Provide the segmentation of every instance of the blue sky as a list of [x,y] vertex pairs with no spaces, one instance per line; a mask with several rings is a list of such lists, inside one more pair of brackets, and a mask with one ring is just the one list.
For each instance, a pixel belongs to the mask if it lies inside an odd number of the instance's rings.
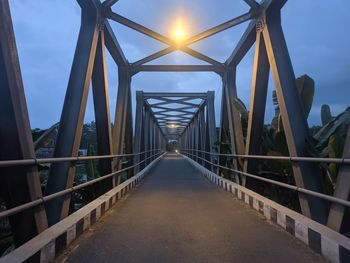
[[[16,37],[31,124],[32,128],[46,128],[59,121],[80,25],[80,8],[75,0],[9,0],[10,4]],[[296,77],[305,73],[313,77],[316,83],[316,89],[313,107],[308,120],[310,125],[320,124],[320,106],[325,103],[330,104],[334,116],[350,105],[350,30],[348,26],[350,1],[346,0],[320,1],[312,0],[289,0],[282,11],[282,22]],[[188,26],[189,36],[230,19],[249,10],[243,0],[188,0],[121,0],[113,7],[114,11],[165,35],[170,35],[175,21],[180,17]],[[212,90],[216,91],[216,112],[217,124],[220,118],[221,78],[214,73],[139,73],[132,79],[132,90],[157,91],[182,91],[194,92]],[[114,22],[110,22],[127,57],[132,62],[161,49],[164,45]],[[230,54],[248,24],[244,24],[209,38],[191,47],[223,62]],[[237,85],[239,97],[249,106],[254,48],[252,49],[238,67]],[[113,121],[117,89],[117,68],[108,54],[108,73],[111,113]],[[201,63],[190,57],[179,52],[157,60],[152,64],[196,64]],[[270,122],[273,115],[271,95],[273,88],[272,78],[270,81],[265,122]],[[94,119],[92,100],[90,93],[85,119],[86,123]]]

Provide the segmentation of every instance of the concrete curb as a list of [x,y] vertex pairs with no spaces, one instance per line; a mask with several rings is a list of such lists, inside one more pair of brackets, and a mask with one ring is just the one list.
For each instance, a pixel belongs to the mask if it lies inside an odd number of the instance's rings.
[[309,246],[313,250],[332,262],[339,262],[341,263],[350,262],[350,239],[296,212],[266,198],[252,191],[233,182],[218,176],[185,155],[181,155],[186,159],[198,170],[212,182],[227,191],[231,193],[236,197],[247,204],[252,208],[256,210],[271,222],[281,227],[289,233]]
[[143,170],[136,175],[116,187],[85,206],[53,226],[47,229],[29,241],[2,258],[0,258],[0,262],[32,262],[31,260],[40,256],[40,262],[51,262],[88,228],[92,225],[109,209],[122,197],[133,188],[144,178],[146,174],[164,154],[163,154],[153,161]]

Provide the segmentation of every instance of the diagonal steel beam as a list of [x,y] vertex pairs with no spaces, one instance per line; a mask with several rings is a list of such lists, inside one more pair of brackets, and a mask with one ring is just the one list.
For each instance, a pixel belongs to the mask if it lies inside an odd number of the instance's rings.
[[159,41],[170,46],[174,45],[176,42],[169,38],[150,29],[146,27],[128,19],[110,10],[106,14],[107,17],[125,26],[135,30],[141,33]]
[[[280,10],[277,8],[266,14],[266,22],[264,23],[263,34],[272,75],[274,81],[284,129],[285,135],[290,156],[305,156],[306,141],[309,135],[309,129],[296,84],[295,80],[295,76],[281,24]],[[293,163],[293,174],[297,186],[322,193],[323,188],[321,180],[320,171],[318,165],[303,162],[305,163]],[[307,196],[299,192],[299,201],[303,214],[321,223],[326,223],[328,211],[327,202],[316,197]],[[273,1],[279,8],[281,2]]]
[[186,47],[199,41],[214,35],[235,26],[245,22],[253,18],[257,18],[260,13],[251,11],[247,13],[230,20],[226,22],[211,28],[196,35],[184,41],[180,47],[177,43],[169,47],[153,54],[133,63],[136,66],[144,64],[166,55],[179,49],[183,51]]
[[105,0],[102,5],[106,8],[108,8],[112,7],[115,3],[119,1],[120,0]]
[[[343,164],[339,169],[334,193],[334,197],[340,198],[344,200],[349,200],[350,186],[350,166]],[[327,224],[327,226],[338,232],[342,231],[342,225],[344,221],[349,218],[346,218],[345,207],[337,204],[333,203],[330,208]],[[350,125],[348,128],[347,137],[344,146],[343,154],[343,158],[350,158]]]
[[168,110],[170,112],[180,110],[185,110],[192,109],[195,107],[189,106],[178,108],[172,108],[161,106],[153,106],[151,107],[157,109],[161,109]]
[[256,39],[256,21],[251,21],[237,44],[235,48],[229,57],[226,61],[226,63],[229,67],[236,66],[242,59],[253,45]]
[[147,63],[155,60],[158,58],[162,57],[173,52],[177,50],[177,48],[171,46],[152,54],[148,56],[133,63],[131,63],[133,67],[136,67]]
[[[4,0],[0,2],[0,160],[32,159],[36,157],[33,142],[32,135],[22,79],[20,66],[11,16],[8,0]],[[37,165],[32,166],[0,168],[0,174],[2,175],[0,181],[0,194],[6,203],[7,209],[9,209],[43,197]],[[44,206],[40,205],[34,209],[27,210],[9,217],[12,233],[16,247],[18,247],[32,238],[38,233],[42,232],[48,226]]]
[[224,64],[222,63],[217,61],[203,54],[188,47],[184,47],[180,49],[182,51],[198,59],[206,62],[212,65],[217,66],[221,66]]
[[[59,130],[55,148],[54,157],[58,157],[77,156],[79,148],[83,125],[85,111],[94,62],[99,30],[99,16],[94,11],[82,4],[82,18],[78,41],[75,53],[61,116]],[[73,186],[73,182],[75,174],[75,169],[70,162],[57,163],[52,164],[47,184],[46,191],[47,195],[61,191]],[[69,209],[70,195],[52,200],[46,204],[49,225],[53,225],[68,215]]]
[[[111,128],[110,113],[108,94],[108,86],[107,71],[105,51],[105,44],[104,31],[100,31],[96,52],[92,77],[92,88],[96,123],[97,147],[98,155],[109,155],[113,154],[112,132]],[[113,170],[113,161],[110,159],[102,159],[98,161],[98,170],[101,176],[111,173]],[[112,178],[101,182],[98,186],[98,194],[102,194],[113,188]]]
[[[126,18],[110,10],[110,11],[107,12],[107,17],[121,24],[137,31],[163,43],[173,47],[178,46],[178,43],[170,38],[169,38],[150,29],[137,23]],[[204,61],[209,63],[213,65],[221,65],[221,63],[201,53],[191,49],[192,48],[185,47],[180,50],[196,58]]]
[[249,12],[239,16],[221,24],[211,28],[196,35],[192,37],[191,37],[183,42],[183,45],[187,46],[195,43],[199,41],[214,35],[228,29],[245,22],[260,15],[260,12],[256,12],[255,9],[253,13],[253,11],[249,11]]
[[161,111],[159,112],[155,112],[155,116],[159,116],[157,115],[168,117],[168,116],[172,117],[177,116],[175,117],[187,116],[187,118],[190,114],[191,117],[189,118],[192,118],[193,113],[189,114],[188,113],[184,113],[176,115],[172,115],[165,113],[169,111]]
[[[242,59],[248,52],[255,42],[256,38],[256,29],[257,21],[253,19],[249,24],[235,48],[228,59],[226,60],[225,64],[229,67],[234,67],[239,64]],[[283,7],[287,0],[282,0],[278,1],[274,0],[264,0],[259,6],[256,18],[258,18],[262,14],[270,11],[271,9],[276,8],[280,9]],[[246,2],[254,2],[249,0]]]
[[257,8],[261,6],[254,0],[243,0],[252,8]]
[[184,101],[180,100],[182,99],[177,100],[173,100],[167,99],[167,100],[162,102],[151,104],[149,105],[152,106],[158,106],[172,104],[179,104],[191,106],[196,107],[200,106],[199,105],[192,103]]
[[[248,124],[245,148],[245,155],[256,155],[260,154],[259,150],[261,145],[264,125],[264,120],[268,87],[269,71],[269,65],[264,40],[261,32],[258,32],[256,38],[253,72],[252,83],[250,107],[248,120]],[[256,167],[257,162],[254,160],[245,159],[244,162],[244,172],[252,173]],[[250,178],[245,178],[246,182],[246,187],[251,188],[255,186],[256,181]]]
[[128,63],[126,58],[112,29],[108,21],[106,20],[105,20],[104,24],[105,30],[104,28],[105,36],[105,44],[109,52],[114,60],[118,66],[124,67],[128,65]]

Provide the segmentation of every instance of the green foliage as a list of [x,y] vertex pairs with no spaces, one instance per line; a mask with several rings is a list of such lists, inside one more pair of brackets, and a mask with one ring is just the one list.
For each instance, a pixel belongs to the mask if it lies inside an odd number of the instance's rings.
[[[313,79],[307,75],[306,74],[296,79],[296,82],[298,90],[300,97],[302,107],[303,107],[306,118],[308,118],[309,114],[311,110],[314,96],[315,88],[315,84]],[[279,105],[276,91],[274,90],[272,94],[272,98],[273,104],[275,107],[275,115],[273,119],[271,124],[272,128],[276,131],[283,131],[283,127],[282,118],[280,113],[280,109]]]
[[[345,111],[341,113],[337,116],[333,118],[317,132],[314,136],[314,137],[318,142],[317,146],[316,147],[320,149],[326,147],[327,144],[329,139],[332,135],[336,133],[341,136],[345,136],[347,131],[347,129],[350,124],[350,107],[348,107]],[[322,115],[322,110],[321,113]]]
[[301,103],[303,107],[306,118],[308,117],[312,106],[314,96],[315,86],[314,80],[306,74],[296,79],[297,86],[299,93],[301,101]]
[[274,90],[272,93],[272,98],[273,104],[275,107],[275,115],[271,123],[271,128],[276,131],[278,130],[279,124],[279,119],[281,119],[280,114],[280,110],[278,102],[277,95],[276,91]]
[[[331,114],[331,108],[327,105],[322,105],[321,112],[322,126],[315,126],[310,129],[310,136],[307,138],[305,151],[308,156],[317,157],[342,158],[347,131],[350,124],[350,107],[334,118]],[[275,115],[270,125],[265,125],[263,132],[260,151],[262,155],[275,156],[289,156],[288,147],[285,134],[276,91],[272,92],[272,100],[275,111]],[[263,160],[258,163],[255,173],[261,176],[286,183],[295,184],[292,169],[292,165],[289,161],[271,160]],[[271,185],[259,182],[254,189],[268,197],[296,210],[299,210],[297,195],[288,190],[279,188]],[[304,110],[306,119],[311,111],[315,90],[315,83],[313,79],[306,74],[296,79],[297,88],[300,95],[300,101]],[[337,177],[339,165],[334,163],[319,163],[323,180],[325,193],[332,195]],[[242,101],[238,99],[233,102],[241,115],[242,127],[247,123],[248,113],[247,109]],[[227,148],[231,148],[228,144]]]
[[[91,180],[91,179],[95,179],[97,174],[95,160],[88,160],[85,162],[85,166],[87,177],[87,178]],[[93,145],[89,144],[88,147],[87,156],[95,156],[96,154]]]
[[331,121],[333,117],[332,118],[331,111],[329,105],[325,104],[323,106],[322,104],[321,111],[321,117],[322,125],[324,126]]

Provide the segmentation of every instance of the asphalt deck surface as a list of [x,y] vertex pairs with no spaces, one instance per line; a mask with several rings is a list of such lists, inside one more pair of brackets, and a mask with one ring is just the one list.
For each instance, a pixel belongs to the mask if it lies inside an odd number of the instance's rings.
[[128,197],[117,203],[101,221],[93,226],[76,241],[72,244],[70,250],[58,260],[68,262],[215,262],[325,262],[323,258],[311,251],[307,246],[276,226],[269,223],[257,212],[235,198],[230,194],[218,188],[207,180],[184,159],[174,155],[168,155],[161,160],[149,173],[140,186],[133,190]]

